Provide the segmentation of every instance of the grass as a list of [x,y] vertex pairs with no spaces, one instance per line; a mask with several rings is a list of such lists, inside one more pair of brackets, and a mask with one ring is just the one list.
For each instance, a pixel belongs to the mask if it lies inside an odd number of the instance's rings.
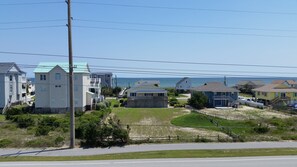
[[281,148],[276,149],[247,149],[213,150],[183,150],[161,151],[139,152],[131,153],[109,154],[104,155],[82,156],[64,156],[50,157],[22,156],[0,157],[0,162],[15,161],[70,161],[93,160],[105,160],[128,159],[145,159],[168,158],[204,158],[227,157],[238,157],[261,156],[274,156],[293,155],[297,155],[297,149]]
[[119,107],[120,104],[118,100],[116,99],[107,99],[107,101],[111,102],[111,106],[113,107],[116,103]]
[[241,135],[245,135],[251,133],[252,130],[254,126],[253,123],[251,123],[247,121],[236,121],[223,119],[209,116],[206,117],[205,115],[198,113],[192,113],[187,115],[186,115],[176,118],[171,121],[171,123],[177,126],[187,127],[198,128],[204,128],[206,129],[220,131],[219,127],[217,126],[213,123],[211,123],[210,119],[211,119],[219,124],[219,126],[230,128],[233,133]]
[[2,115],[1,113],[0,118],[0,122],[4,122],[5,120],[5,115]]

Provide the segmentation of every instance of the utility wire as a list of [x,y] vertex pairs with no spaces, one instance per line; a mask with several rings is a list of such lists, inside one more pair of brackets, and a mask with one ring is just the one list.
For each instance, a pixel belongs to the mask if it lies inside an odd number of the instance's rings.
[[107,27],[89,26],[79,26],[75,25],[72,27],[80,28],[99,29],[110,30],[129,31],[148,32],[167,33],[186,34],[194,34],[213,35],[219,35],[238,36],[249,36],[264,37],[283,38],[297,38],[297,36],[285,35],[273,35],[257,34],[247,33],[249,34],[241,33],[229,33],[211,32],[207,32],[189,31],[177,31],[161,30],[143,29],[122,28]]
[[14,27],[4,28],[0,28],[0,30],[15,30],[30,29],[39,29],[48,28],[52,28],[65,27],[65,25],[54,25],[50,26],[35,26],[21,27]]
[[[158,60],[138,59],[134,59],[114,58],[100,57],[82,56],[74,56],[75,58],[84,59],[102,60],[117,61],[137,62],[148,63],[155,63],[174,64],[179,64],[198,65],[202,65],[221,66],[232,66],[249,67],[253,67],[272,68],[277,68],[292,69],[296,69],[297,67],[297,66],[289,66],[275,65],[255,64],[249,64],[229,63],[217,63],[203,62],[199,62],[175,61]],[[0,50],[0,54],[22,55],[33,56],[53,57],[62,57],[66,58],[68,57],[67,55],[55,54],[35,53],[21,52],[1,51]]]
[[74,21],[84,22],[103,23],[122,24],[129,25],[133,25],[150,26],[154,26],[167,27],[171,27],[190,28],[199,28],[218,29],[224,29],[239,30],[243,30],[262,31],[269,31],[286,32],[297,32],[297,30],[281,29],[273,29],[255,28],[236,27],[212,26],[194,25],[189,25],[171,24],[164,24],[148,23],[130,22],[114,21],[98,20],[80,19],[75,18]]
[[219,12],[241,13],[262,14],[283,15],[297,15],[297,13],[295,12],[280,12],[266,11],[262,11],[244,10],[226,9],[216,9],[200,8],[182,7],[175,7],[161,6],[143,5],[122,4],[108,3],[91,2],[81,1],[74,1],[73,4],[95,5],[106,6],[119,7],[138,8],[157,9],[176,10],[198,11],[202,11]]
[[16,6],[31,5],[40,5],[55,4],[60,4],[65,2],[62,1],[50,1],[46,2],[29,2],[13,3],[0,3],[0,6]]
[[0,22],[0,24],[22,24],[33,23],[37,23],[52,22],[65,21],[68,19],[53,19],[51,20],[35,20],[21,21],[14,21],[4,22]]

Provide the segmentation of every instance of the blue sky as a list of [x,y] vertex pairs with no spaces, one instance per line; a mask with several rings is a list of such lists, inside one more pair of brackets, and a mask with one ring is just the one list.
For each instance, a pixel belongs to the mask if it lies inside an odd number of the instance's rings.
[[[258,64],[288,66],[296,66],[297,44],[297,0],[291,0],[173,0],[72,0],[73,25],[86,27],[73,27],[73,51],[76,56],[106,57],[113,58],[182,61],[193,62],[225,63],[246,64]],[[68,54],[67,35],[66,21],[67,15],[67,7],[63,0],[0,0],[0,39],[1,51],[55,54]],[[168,73],[168,77],[187,75],[174,73],[191,73],[191,77],[219,76],[224,75],[230,76],[239,75],[266,76],[286,76],[295,77],[297,73],[292,75],[296,69],[269,68],[230,66],[215,66],[180,64],[172,64],[114,61],[75,58],[74,61],[88,62],[91,67],[97,66],[91,71],[111,71],[106,66],[116,68],[118,77],[165,77],[155,73],[159,72]],[[69,61],[65,58],[0,54],[0,62],[8,62],[12,61],[20,64],[34,65],[44,61]],[[101,5],[104,4],[115,4],[177,8],[210,9],[212,10],[192,10],[170,9]],[[22,3],[25,2],[62,2],[53,4],[31,5],[2,5],[6,3]],[[39,26],[57,26],[61,27],[50,28],[22,29],[3,29],[8,28]],[[3,24],[7,22],[32,21],[41,21],[44,20],[58,20],[46,22]],[[23,68],[29,76],[33,76],[33,68]],[[145,68],[150,68],[148,74],[134,74],[146,70]],[[82,4],[74,2],[92,2],[101,4]],[[139,24],[120,24],[116,22],[141,23]],[[228,72],[224,71],[246,71],[251,73]],[[135,68],[125,72],[125,67]],[[147,25],[148,24],[162,24],[163,26]],[[88,22],[79,20],[96,20]],[[178,26],[164,26],[164,25],[180,25]]]

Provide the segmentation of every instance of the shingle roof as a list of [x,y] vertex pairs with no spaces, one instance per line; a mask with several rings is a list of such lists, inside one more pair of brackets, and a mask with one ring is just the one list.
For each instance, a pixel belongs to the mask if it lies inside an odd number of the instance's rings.
[[175,84],[178,85],[188,79],[189,79],[189,77],[185,77],[183,78],[179,81]]
[[271,82],[273,83],[271,84],[282,84],[286,82],[291,85],[296,85],[297,83],[295,80],[275,80]]
[[[68,73],[69,71],[69,63],[61,62],[41,62],[34,71],[34,73],[46,73],[50,72],[53,68],[57,66],[61,67],[64,71]],[[90,73],[90,71],[87,63],[85,62],[75,62],[74,65],[73,72],[76,73]]]
[[281,84],[267,84],[267,85],[254,89],[253,90],[253,91],[264,92],[292,92],[297,93],[297,89],[295,88],[289,88],[291,87],[283,88],[279,88],[279,85]]
[[13,62],[2,62],[4,63],[0,63],[0,73],[7,73],[14,65],[20,73],[26,73],[22,71],[21,71],[17,65]]
[[197,87],[192,88],[191,90],[202,92],[239,92],[239,90],[232,88],[230,88],[226,86],[222,83],[218,82],[209,82],[204,85]]
[[245,85],[249,83],[253,83],[255,85],[265,85],[265,83],[263,81],[259,80],[241,80],[243,81],[239,81],[237,85]]
[[158,87],[150,86],[140,86],[136,87],[133,87],[127,90],[128,92],[139,93],[166,93],[168,92],[164,89]]

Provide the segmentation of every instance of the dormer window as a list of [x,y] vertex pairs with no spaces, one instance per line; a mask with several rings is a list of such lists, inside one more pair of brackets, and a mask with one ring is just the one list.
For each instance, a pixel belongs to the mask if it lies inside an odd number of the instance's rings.
[[42,74],[41,76],[40,74],[40,80],[46,80],[46,75]]
[[13,80],[13,76],[11,74],[9,77],[10,82],[11,81]]

